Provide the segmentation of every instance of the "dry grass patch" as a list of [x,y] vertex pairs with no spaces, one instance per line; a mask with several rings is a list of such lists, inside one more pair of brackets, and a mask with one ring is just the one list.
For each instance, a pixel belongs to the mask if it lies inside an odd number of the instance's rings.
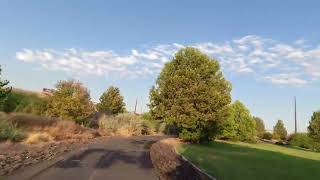
[[82,140],[92,139],[96,137],[100,136],[100,133],[96,130],[80,126],[75,123],[71,121],[59,121],[53,125],[49,127],[45,127],[43,130],[44,132],[48,132],[54,139],[55,140],[77,139],[84,139]]
[[41,133],[33,133],[29,134],[28,138],[26,139],[25,143],[30,144],[37,144],[43,142],[49,142],[53,140],[53,137],[49,134],[45,132],[44,133],[40,132]]
[[6,114],[4,115],[6,119],[16,125],[17,127],[22,128],[29,129],[27,128],[42,127],[50,126],[59,121],[59,120],[60,119],[41,116],[39,116],[30,114],[20,113],[9,113],[11,114]]

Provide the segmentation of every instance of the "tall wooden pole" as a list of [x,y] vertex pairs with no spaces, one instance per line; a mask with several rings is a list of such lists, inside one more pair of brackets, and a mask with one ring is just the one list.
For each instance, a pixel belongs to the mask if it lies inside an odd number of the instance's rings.
[[136,99],[134,112],[136,115],[137,102],[137,97]]
[[296,97],[294,97],[294,107],[295,113],[294,111],[295,125],[295,133],[297,133],[297,118],[296,105]]

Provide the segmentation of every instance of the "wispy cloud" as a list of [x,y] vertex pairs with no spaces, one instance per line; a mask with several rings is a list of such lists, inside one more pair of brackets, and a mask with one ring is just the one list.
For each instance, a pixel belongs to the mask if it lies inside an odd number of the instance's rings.
[[170,60],[176,51],[183,47],[188,46],[196,47],[203,52],[216,59],[221,63],[223,70],[227,73],[234,73],[242,75],[249,75],[259,79],[263,79],[274,84],[285,85],[303,85],[320,79],[320,47],[307,45],[304,39],[299,39],[292,43],[285,43],[258,36],[250,35],[221,43],[208,42],[183,45],[175,43],[171,44],[163,44],[143,49],[133,49],[129,52],[124,54],[118,54],[112,50],[92,51],[88,51],[70,48],[64,50],[44,49],[36,50],[24,49],[16,53],[16,58],[22,61],[39,64],[44,68],[51,70],[60,70],[72,73],[82,74],[107,75],[116,75],[120,77],[130,77],[153,76],[159,73],[164,64]]

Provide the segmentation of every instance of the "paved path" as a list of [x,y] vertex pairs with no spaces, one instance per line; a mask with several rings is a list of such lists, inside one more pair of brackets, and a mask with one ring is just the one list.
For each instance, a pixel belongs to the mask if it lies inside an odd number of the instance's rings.
[[[65,159],[53,165],[52,167],[45,170],[30,179],[37,180],[127,180],[148,180],[157,179],[155,175],[149,154],[149,148],[151,144],[165,137],[143,136],[139,137],[132,137],[128,138],[120,137],[112,137],[105,142],[91,145],[89,147],[69,156]],[[22,180],[26,178],[18,175],[12,178]]]

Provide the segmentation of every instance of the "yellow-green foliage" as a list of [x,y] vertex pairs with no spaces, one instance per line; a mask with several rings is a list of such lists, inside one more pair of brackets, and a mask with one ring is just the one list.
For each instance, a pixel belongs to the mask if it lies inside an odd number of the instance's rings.
[[228,111],[227,106],[231,101],[230,93],[231,89],[230,83],[224,79],[219,63],[215,60],[202,53],[198,49],[187,47],[177,52],[172,60],[166,64],[159,76],[154,87],[150,90],[150,111],[154,120],[165,120],[167,124],[171,124],[178,128],[179,137],[185,140],[196,142],[210,140],[217,132],[217,123],[226,119]]
[[0,108],[1,108],[5,99],[10,92],[11,91],[11,87],[8,87],[9,81],[5,80],[2,80],[1,77],[1,72],[2,70],[0,65]]
[[229,112],[229,116],[227,120],[221,123],[221,133],[223,138],[228,139],[234,140],[247,141],[251,142],[254,141],[255,135],[256,135],[255,122],[250,114],[250,111],[239,101],[235,101],[230,107]]
[[17,112],[28,113],[38,115],[44,115],[46,114],[47,106],[47,98],[45,97],[40,97],[39,94],[20,90],[15,89],[14,88],[10,94],[9,94],[4,102],[2,107],[2,111],[9,113],[10,112]]
[[320,111],[316,111],[318,112],[314,112],[311,118],[311,121],[309,122],[308,131],[309,133],[308,134],[312,139],[313,137],[313,140],[319,143],[320,143]]
[[108,88],[107,91],[102,94],[99,100],[101,101],[97,104],[97,109],[101,112],[108,113],[106,114],[111,114],[115,115],[120,113],[124,113],[125,111],[125,104],[123,100],[123,96],[121,96],[120,91],[118,87],[116,87],[112,86]]
[[104,130],[111,134],[120,135],[147,135],[156,133],[156,131],[155,127],[153,123],[142,119],[141,116],[136,115],[132,113],[126,113],[122,114],[118,114],[117,116],[102,116],[99,120],[99,127]]
[[285,128],[282,120],[278,120],[275,126],[274,125],[273,133],[273,137],[274,139],[278,139],[285,140],[287,136],[287,132],[286,128]]
[[90,97],[89,91],[79,82],[71,80],[67,81],[59,81],[56,86],[56,90],[53,94],[49,99],[48,108],[48,115],[52,117],[57,117],[64,120],[72,120],[81,123],[85,123],[86,118],[94,112],[94,107]]

